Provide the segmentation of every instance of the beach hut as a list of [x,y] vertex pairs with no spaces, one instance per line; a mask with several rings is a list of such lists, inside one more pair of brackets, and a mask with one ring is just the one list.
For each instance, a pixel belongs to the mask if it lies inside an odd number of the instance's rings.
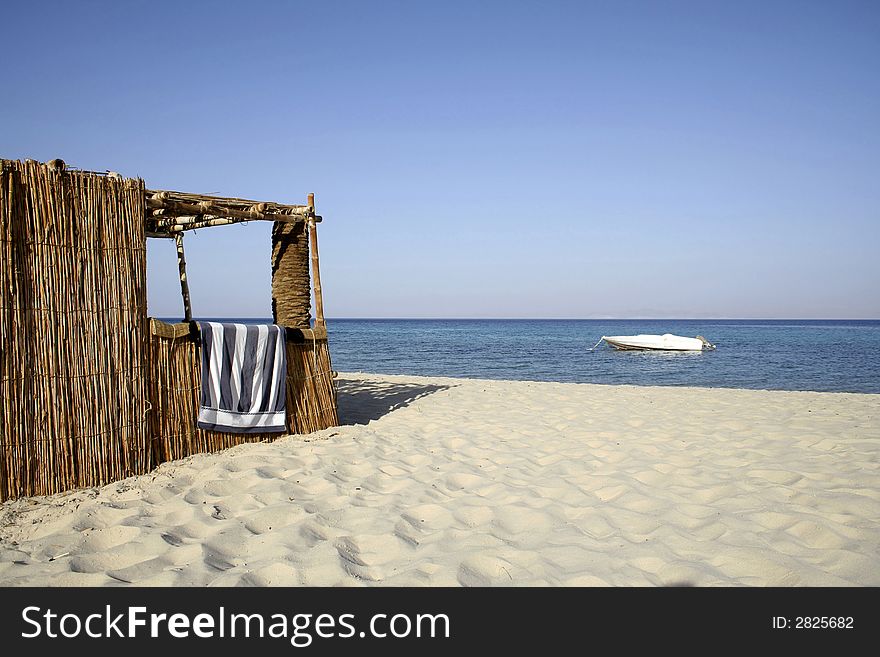
[[[183,238],[188,231],[252,221],[273,221],[271,253],[273,322],[287,328],[286,414],[289,433],[307,433],[337,425],[336,395],[324,317],[317,242],[318,217],[312,194],[303,206],[146,189],[143,180],[68,168],[60,159],[47,162],[0,160],[0,416],[0,500],[99,485],[146,472],[165,461],[275,437],[279,434],[231,434],[200,430],[196,425],[201,370],[198,333],[193,330]],[[181,323],[167,323],[147,316],[146,239],[169,239],[176,243],[183,310]]]

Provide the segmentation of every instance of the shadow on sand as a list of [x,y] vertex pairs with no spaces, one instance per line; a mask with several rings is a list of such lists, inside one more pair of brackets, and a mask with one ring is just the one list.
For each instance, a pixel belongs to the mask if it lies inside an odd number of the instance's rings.
[[340,377],[337,381],[339,417],[340,425],[364,424],[377,419],[395,410],[405,407],[416,400],[436,392],[448,389],[449,385],[425,385],[384,381],[356,380]]

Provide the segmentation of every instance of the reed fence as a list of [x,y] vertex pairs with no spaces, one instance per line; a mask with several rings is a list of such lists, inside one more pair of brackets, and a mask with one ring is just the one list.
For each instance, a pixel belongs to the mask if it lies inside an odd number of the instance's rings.
[[[196,340],[183,329],[184,325],[169,325],[152,319],[152,337],[150,343],[150,396],[153,406],[150,412],[153,457],[156,464],[202,452],[213,452],[247,442],[260,442],[279,438],[279,433],[255,434],[229,434],[198,429],[196,422],[199,399],[201,368],[200,348]],[[308,434],[337,424],[336,393],[327,340],[323,339],[286,342],[287,371],[286,398],[289,433]]]
[[147,336],[146,297],[146,247],[144,233],[144,182],[66,170],[60,165],[2,160],[0,164],[0,389],[0,452],[0,498],[53,493],[73,488],[97,485],[147,471],[150,466],[147,390],[144,358]]
[[[0,160],[0,500],[100,485],[146,472],[163,462],[201,452],[212,452],[243,443],[277,438],[279,434],[231,434],[203,431],[196,427],[201,367],[198,342],[181,326],[148,320],[146,294],[146,233],[169,238],[166,213],[181,230],[195,228],[173,213],[193,210],[220,215],[219,219],[194,218],[207,224],[257,219],[277,221],[273,242],[273,309],[277,322],[290,326],[309,326],[309,242],[311,238],[318,312],[315,329],[301,328],[287,344],[287,407],[289,432],[305,434],[338,424],[336,396],[320,294],[313,196],[305,207],[145,190],[143,180],[66,169],[64,163]],[[182,244],[177,240],[184,306],[189,309]]]

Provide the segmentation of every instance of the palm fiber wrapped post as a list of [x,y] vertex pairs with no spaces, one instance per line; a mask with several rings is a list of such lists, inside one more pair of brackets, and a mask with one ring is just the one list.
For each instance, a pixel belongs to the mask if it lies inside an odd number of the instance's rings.
[[305,222],[287,223],[277,221],[273,223],[272,240],[272,307],[274,323],[291,328],[308,328],[310,324],[310,296],[309,255],[308,237]]
[[310,300],[312,291],[309,271],[310,259],[309,239],[311,239],[311,262],[314,281],[316,316],[314,330],[308,332],[312,338],[287,342],[288,377],[287,386],[288,428],[293,432],[306,432],[338,425],[336,392],[325,326],[318,260],[316,223],[321,220],[314,213],[314,196],[310,193],[307,221],[292,224],[275,222],[272,235],[272,298],[273,320],[276,324],[295,329],[308,329],[311,323]]

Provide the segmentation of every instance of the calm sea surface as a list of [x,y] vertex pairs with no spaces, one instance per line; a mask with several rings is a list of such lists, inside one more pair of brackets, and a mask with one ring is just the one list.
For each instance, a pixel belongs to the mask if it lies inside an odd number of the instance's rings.
[[[880,393],[880,320],[443,320],[335,319],[327,321],[333,366],[335,370],[417,375],[613,384],[662,385]],[[648,352],[618,352],[603,344],[589,351],[601,336],[641,334],[702,335],[717,346],[717,351],[690,353]]]

